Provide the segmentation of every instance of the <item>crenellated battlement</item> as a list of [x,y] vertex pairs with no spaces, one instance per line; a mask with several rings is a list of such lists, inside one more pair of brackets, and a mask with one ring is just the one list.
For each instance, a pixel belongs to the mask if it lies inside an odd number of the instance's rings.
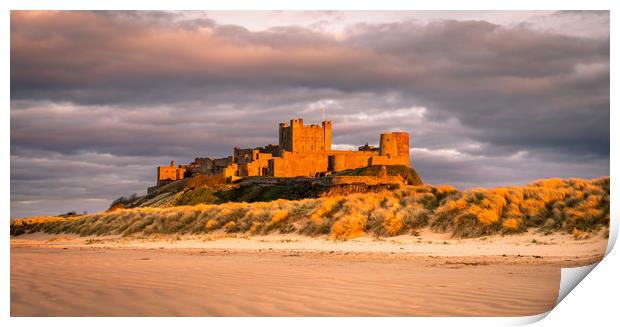
[[290,126],[285,123],[280,123],[279,128],[279,145],[281,150],[298,153],[303,152],[323,152],[331,150],[331,122],[325,121],[320,125],[316,124],[304,125],[303,119],[300,118],[296,119],[290,120]]

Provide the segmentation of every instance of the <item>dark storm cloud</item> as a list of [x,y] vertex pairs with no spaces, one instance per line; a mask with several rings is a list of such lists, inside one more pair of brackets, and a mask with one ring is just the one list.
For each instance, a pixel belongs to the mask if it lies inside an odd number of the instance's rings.
[[[320,119],[318,109],[324,105],[334,123],[334,145],[347,148],[364,143],[377,144],[380,131],[405,130],[412,134],[413,161],[429,182],[463,186],[519,182],[552,175],[592,177],[609,173],[609,40],[607,12],[564,12],[540,18],[535,24],[499,25],[483,21],[436,20],[426,24],[413,21],[384,24],[359,24],[348,27],[340,36],[299,26],[285,26],[256,31],[181,12],[11,12],[11,134],[12,196],[17,199],[14,212],[27,212],[36,198],[42,201],[65,193],[92,199],[99,209],[103,200],[138,191],[151,184],[153,166],[174,158],[185,162],[196,156],[229,156],[232,146],[255,146],[277,142],[277,122],[300,116],[313,123]],[[565,35],[556,28],[568,21],[598,32]],[[120,186],[105,182],[111,176],[134,181]],[[46,192],[44,183],[63,186],[62,192]],[[83,185],[93,178],[106,186],[98,189]],[[34,160],[50,153],[56,158],[51,163]],[[138,160],[132,167],[123,166],[127,160]],[[109,164],[99,164],[105,157]]]
[[[110,13],[100,14],[78,12],[34,15],[13,13],[12,20],[12,99],[46,99],[86,104],[136,105],[175,104],[186,101],[205,103],[203,110],[209,111],[211,94],[229,95],[237,90],[251,90],[265,94],[272,94],[295,88],[317,89],[328,88],[346,93],[399,91],[411,100],[433,108],[433,115],[458,117],[463,123],[480,131],[480,140],[504,146],[549,147],[578,152],[595,152],[606,156],[609,151],[609,130],[606,123],[609,119],[609,39],[577,37],[539,32],[520,27],[509,28],[481,21],[443,21],[422,25],[412,22],[377,25],[357,25],[350,28],[348,37],[341,40],[300,27],[282,27],[256,33],[239,26],[219,26],[210,20],[174,22],[178,15],[166,13]],[[217,101],[242,106],[256,99],[241,96]],[[554,131],[552,126],[566,126],[565,131]],[[520,132],[525,128],[531,132],[526,135]]]
[[374,26],[358,26],[352,39],[355,44],[367,45],[379,52],[385,53],[420,67],[411,81],[411,92],[443,115],[458,117],[461,122],[480,131],[479,140],[505,146],[558,148],[579,153],[593,151],[607,157],[609,150],[609,38],[583,38],[536,32],[522,28],[507,28],[485,22],[467,22],[447,21],[420,26],[412,23],[384,25],[381,29]]

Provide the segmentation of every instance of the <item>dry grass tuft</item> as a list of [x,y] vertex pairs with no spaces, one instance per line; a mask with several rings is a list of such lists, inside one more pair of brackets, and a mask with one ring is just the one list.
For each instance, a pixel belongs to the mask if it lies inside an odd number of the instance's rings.
[[353,215],[343,216],[332,225],[331,230],[331,234],[333,238],[340,239],[348,239],[357,237],[365,235],[365,231],[367,223],[367,217],[357,214]]
[[167,208],[150,208],[116,209],[111,211],[75,217],[35,217],[12,220],[10,225],[11,235],[41,231],[49,233],[72,233],[82,235],[97,235],[116,234],[127,235],[196,234],[222,230],[228,233],[266,234],[272,232],[305,234],[310,236],[329,235],[337,239],[345,239],[368,235],[378,237],[417,233],[417,229],[429,226],[435,230],[450,232],[456,237],[476,237],[498,233],[518,233],[534,227],[544,232],[561,231],[572,234],[576,238],[582,238],[609,225],[609,177],[591,180],[571,179],[565,180],[559,179],[539,180],[529,185],[459,191],[449,186],[413,186],[392,191],[290,201],[282,200],[249,203],[241,202],[231,202],[217,205],[180,206]]
[[519,230],[521,224],[519,220],[516,218],[510,218],[503,221],[502,226],[506,231],[513,232]]

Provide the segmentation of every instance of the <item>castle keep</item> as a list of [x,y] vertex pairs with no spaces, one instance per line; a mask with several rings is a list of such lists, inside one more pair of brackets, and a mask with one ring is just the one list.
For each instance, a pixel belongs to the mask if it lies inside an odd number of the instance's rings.
[[229,179],[251,176],[291,177],[316,177],[328,175],[334,172],[350,169],[354,169],[374,165],[399,165],[410,166],[409,145],[409,134],[405,132],[393,132],[381,134],[378,148],[367,144],[359,147],[357,151],[351,150],[331,150],[332,132],[332,121],[324,121],[319,125],[304,125],[303,119],[294,119],[287,123],[279,123],[279,141],[277,145],[272,144],[261,147],[244,149],[234,148],[232,155],[225,158],[216,159],[208,158],[196,158],[192,163],[177,166],[173,160],[170,166],[162,166],[157,168],[157,186],[149,188],[149,192],[170,182],[199,174],[209,176],[220,176]]

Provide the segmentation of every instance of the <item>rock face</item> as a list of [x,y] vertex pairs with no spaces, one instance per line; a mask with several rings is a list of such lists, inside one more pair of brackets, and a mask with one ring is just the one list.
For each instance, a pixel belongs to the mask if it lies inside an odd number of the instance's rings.
[[380,134],[379,148],[366,145],[360,147],[356,150],[332,150],[332,121],[324,121],[319,125],[304,125],[303,119],[293,119],[288,123],[280,123],[278,133],[279,143],[248,149],[235,148],[232,156],[220,159],[198,158],[188,165],[158,167],[158,178],[156,187],[149,188],[149,193],[171,181],[197,175],[218,176],[233,180],[243,177],[259,176],[282,177],[319,177],[346,170],[379,165],[398,165],[410,167],[409,140],[409,134],[405,132],[392,132]]
[[383,176],[325,176],[313,178],[305,177],[288,178],[268,177],[247,177],[239,181],[239,185],[243,186],[252,185],[280,185],[293,186],[305,184],[313,184],[325,186],[344,185],[353,184],[376,185],[387,184],[404,186],[407,182],[400,176],[389,176],[386,169]]

